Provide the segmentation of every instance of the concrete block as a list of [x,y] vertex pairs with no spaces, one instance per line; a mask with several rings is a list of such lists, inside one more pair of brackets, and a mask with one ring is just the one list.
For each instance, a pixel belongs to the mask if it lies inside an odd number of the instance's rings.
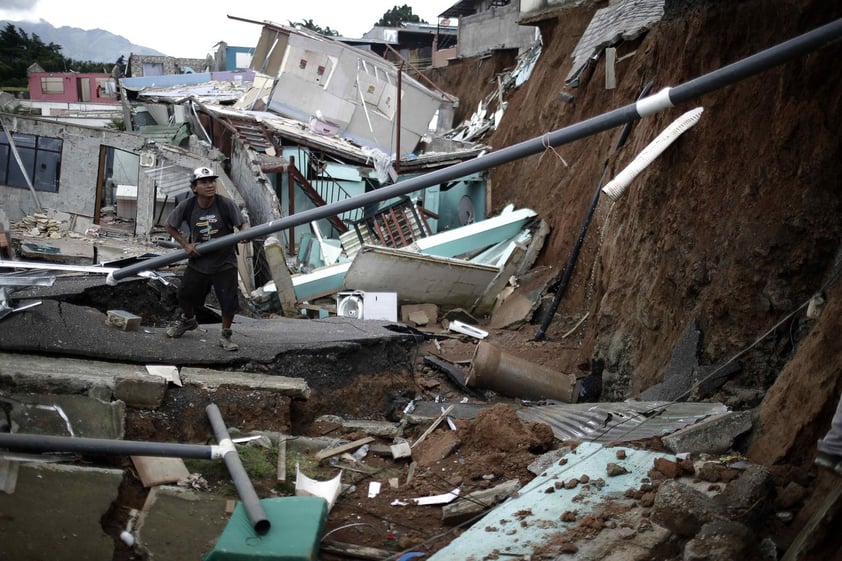
[[86,396],[76,395],[32,394],[14,394],[10,396],[16,400],[10,413],[10,420],[18,425],[20,433],[53,435],[111,439],[123,439],[125,432],[125,403],[121,401],[106,402]]
[[434,304],[409,304],[400,306],[401,322],[409,325],[424,326],[436,323],[438,318],[438,306]]
[[0,494],[0,511],[11,514],[3,519],[0,543],[0,559],[28,560],[43,559],[47,556],[53,561],[99,560],[106,561],[114,558],[114,539],[103,531],[101,519],[117,499],[124,472],[119,470],[72,466],[61,464],[20,464],[16,489],[14,494]]
[[675,453],[707,453],[716,454],[730,450],[735,439],[741,434],[751,429],[752,425],[752,414],[749,410],[740,412],[730,412],[714,416],[682,429],[662,438],[664,445]]
[[402,442],[390,446],[391,454],[394,459],[407,458],[411,458],[412,452],[410,445],[406,442]]
[[136,331],[139,329],[141,321],[141,317],[123,310],[108,310],[106,323],[123,331]]
[[139,517],[135,532],[138,547],[152,560],[185,559],[199,559],[210,551],[227,524],[228,518],[225,511],[226,499],[216,495],[170,486],[163,485],[151,488]]
[[131,407],[149,409],[158,409],[161,405],[165,396],[167,388],[167,381],[161,377],[150,375],[148,376],[118,376],[115,381],[115,385],[114,394],[116,398],[121,400]]

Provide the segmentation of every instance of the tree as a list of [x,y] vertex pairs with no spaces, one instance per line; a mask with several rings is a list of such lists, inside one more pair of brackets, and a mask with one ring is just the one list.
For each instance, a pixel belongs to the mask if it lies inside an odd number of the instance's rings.
[[0,33],[0,85],[14,87],[24,87],[28,86],[27,70],[33,63],[37,63],[45,70],[51,72],[64,72],[68,71],[85,72],[100,72],[99,63],[74,61],[61,55],[61,46],[53,43],[44,44],[37,34],[30,36],[22,29],[8,22]]
[[300,22],[293,22],[288,20],[289,25],[293,27],[298,27],[310,30],[325,36],[336,37],[342,35],[336,30],[332,30],[329,26],[324,28],[314,23],[312,19],[307,19]]
[[413,13],[412,8],[405,4],[401,6],[396,6],[385,12],[379,21],[374,24],[374,26],[385,27],[402,27],[404,23],[428,23],[417,15]]

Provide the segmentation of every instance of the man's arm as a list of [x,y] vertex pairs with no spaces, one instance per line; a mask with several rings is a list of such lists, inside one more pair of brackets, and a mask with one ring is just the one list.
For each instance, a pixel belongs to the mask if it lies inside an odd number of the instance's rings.
[[186,238],[181,230],[172,226],[168,221],[165,225],[167,231],[170,235],[184,250],[190,257],[195,257],[200,255],[198,251],[196,251],[196,243],[192,243]]

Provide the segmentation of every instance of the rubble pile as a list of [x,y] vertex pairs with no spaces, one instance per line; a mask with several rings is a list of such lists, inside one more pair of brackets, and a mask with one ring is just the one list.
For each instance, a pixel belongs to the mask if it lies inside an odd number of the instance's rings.
[[26,237],[41,237],[55,239],[61,238],[64,234],[64,230],[60,221],[50,218],[45,213],[36,213],[22,217],[19,221],[10,223],[13,233]]

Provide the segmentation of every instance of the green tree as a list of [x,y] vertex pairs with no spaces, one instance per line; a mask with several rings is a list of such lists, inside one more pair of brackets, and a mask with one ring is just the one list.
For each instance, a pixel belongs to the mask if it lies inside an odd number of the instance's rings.
[[61,46],[53,43],[44,44],[38,35],[34,34],[30,37],[24,30],[8,22],[0,33],[0,85],[12,87],[24,87],[28,86],[27,70],[32,64],[37,63],[45,70],[51,72],[100,72],[102,69],[100,63],[75,61],[64,57],[61,53]]
[[378,22],[375,23],[374,26],[385,27],[402,27],[404,23],[428,23],[417,15],[413,13],[412,8],[405,4],[401,6],[396,6],[385,12]]
[[293,27],[299,27],[310,30],[325,36],[336,37],[342,35],[336,30],[332,30],[329,26],[324,28],[314,23],[313,19],[307,19],[300,22],[293,22],[288,20],[289,25]]

